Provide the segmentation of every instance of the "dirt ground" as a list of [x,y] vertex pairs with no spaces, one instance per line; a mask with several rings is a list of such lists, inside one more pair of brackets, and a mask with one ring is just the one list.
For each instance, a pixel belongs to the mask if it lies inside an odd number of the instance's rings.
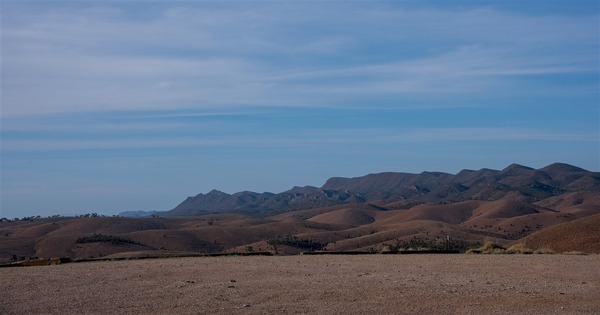
[[600,307],[600,255],[579,256],[565,255],[388,255],[328,256],[275,256],[174,258],[121,261],[104,261],[51,266],[4,268],[0,269],[0,314],[283,314],[598,314]]

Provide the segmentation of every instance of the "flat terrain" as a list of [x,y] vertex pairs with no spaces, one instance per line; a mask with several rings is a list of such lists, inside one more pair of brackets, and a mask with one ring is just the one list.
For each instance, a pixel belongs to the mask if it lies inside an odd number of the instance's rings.
[[600,255],[579,256],[567,255],[413,255],[299,256],[203,257],[91,262],[49,266],[0,268],[0,314],[145,314],[149,313],[172,314],[315,314],[590,314],[597,313],[600,307]]

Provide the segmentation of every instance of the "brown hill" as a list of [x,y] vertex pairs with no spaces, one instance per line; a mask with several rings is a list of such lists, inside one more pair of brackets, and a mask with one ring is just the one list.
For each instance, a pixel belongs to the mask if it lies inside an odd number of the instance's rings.
[[[598,214],[600,205],[586,201],[564,209],[560,211],[512,200],[483,201],[473,200],[447,204],[421,204],[403,209],[391,209],[365,204],[350,204],[289,212],[266,218],[258,218],[239,214],[221,213],[199,216],[180,217],[126,218],[58,218],[11,222],[0,222],[0,262],[8,262],[29,257],[59,257],[80,258],[121,257],[141,255],[165,256],[174,255],[194,255],[212,253],[256,250],[290,254],[311,250],[303,245],[311,242],[324,245],[324,250],[381,250],[385,248],[416,248],[443,246],[449,237],[454,246],[466,246],[473,243],[488,241],[505,244],[551,226]],[[272,240],[279,240],[277,246],[270,244]],[[581,207],[576,212],[572,207]]]
[[600,193],[593,191],[583,191],[579,192],[567,193],[545,199],[535,203],[537,205],[544,207],[551,208],[557,210],[563,210],[568,208],[579,207],[585,207],[590,206],[600,205]]
[[[18,257],[54,257],[89,258],[107,256],[124,255],[143,252],[164,255],[171,253],[199,254],[245,250],[249,246],[266,250],[274,250],[266,241],[280,237],[296,237],[325,244],[327,250],[378,250],[390,245],[400,245],[416,241],[441,243],[448,235],[452,240],[468,243],[492,240],[498,243],[505,244],[551,226],[600,213],[600,206],[591,197],[591,201],[579,202],[560,211],[512,200],[482,201],[468,201],[446,204],[421,204],[405,209],[391,209],[365,204],[351,204],[289,212],[263,219],[237,214],[221,213],[201,216],[170,218],[62,218],[0,223],[0,255],[5,262]],[[96,234],[121,238],[132,242],[106,242],[78,243],[78,239],[89,237]],[[301,252],[302,248],[283,251],[287,253]],[[576,194],[562,198],[571,200]],[[586,195],[576,195],[585,199]]]
[[331,211],[311,217],[307,221],[334,225],[351,226],[359,226],[369,224],[375,221],[374,212],[380,211],[374,208],[369,209],[365,209],[362,207],[345,207],[342,209]]
[[[556,163],[538,170],[515,164],[499,171],[487,169],[477,171],[465,170],[455,175],[436,172],[424,172],[420,174],[394,173],[373,174],[355,178],[332,178],[322,187],[297,187],[280,194],[241,192],[232,195],[217,191],[190,197],[165,217],[155,213],[152,217],[138,218],[113,217],[53,218],[29,218],[25,220],[0,220],[0,263],[32,257],[56,257],[79,258],[120,257],[139,255],[167,256],[172,255],[192,255],[260,250],[286,254],[317,250],[379,250],[394,248],[454,248],[464,250],[467,246],[490,241],[505,245],[525,237],[524,242],[540,247],[547,243],[561,251],[574,250],[595,251],[594,242],[597,232],[584,221],[587,217],[595,223],[600,213],[600,173],[591,172],[569,165]],[[561,243],[547,235],[556,235],[559,231],[566,230],[573,234]],[[205,213],[201,215],[182,215],[191,213]]]
[[515,243],[534,250],[538,250],[549,249],[555,252],[566,252],[579,251],[587,253],[593,253],[600,254],[600,215],[593,215],[568,222],[556,225],[546,228],[527,236]]

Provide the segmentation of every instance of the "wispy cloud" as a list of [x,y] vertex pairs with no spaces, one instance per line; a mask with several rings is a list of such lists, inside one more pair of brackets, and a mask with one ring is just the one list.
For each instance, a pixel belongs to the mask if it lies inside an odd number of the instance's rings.
[[[538,75],[598,72],[597,34],[588,30],[597,26],[598,16],[558,17],[533,17],[486,9],[450,10],[410,9],[400,6],[330,4],[317,10],[314,6],[288,3],[243,6],[234,10],[224,6],[183,3],[181,7],[162,10],[150,6],[145,14],[136,14],[121,6],[112,3],[102,8],[70,8],[3,16],[3,90],[2,103],[3,115],[79,111],[238,107],[243,106],[341,106],[362,98],[374,103],[391,95],[420,98],[437,98],[438,106],[464,106],[464,102],[440,102],[448,93],[466,98],[473,94],[493,93],[495,87],[512,82],[506,76]],[[563,52],[567,44],[570,48],[568,55]]]
[[588,142],[592,143],[600,140],[599,136],[593,133],[563,132],[558,132],[550,130],[523,129],[521,128],[499,128],[428,128],[416,129],[402,135],[390,139],[396,138],[402,141],[532,141],[575,141]]
[[151,148],[157,150],[172,148],[233,148],[240,149],[249,148],[253,149],[268,148],[286,149],[303,147],[307,146],[315,149],[321,146],[366,145],[364,146],[398,145],[404,143],[475,142],[506,141],[556,141],[561,142],[568,141],[593,143],[600,140],[599,135],[588,133],[575,132],[569,133],[530,129],[510,128],[413,128],[406,130],[380,129],[348,129],[299,131],[289,131],[266,135],[258,133],[241,134],[239,127],[236,135],[210,133],[206,135],[189,136],[175,135],[169,137],[152,134],[145,135],[135,134],[119,134],[107,139],[89,139],[85,140],[65,138],[10,140],[3,141],[2,149],[6,152],[38,152],[74,150],[102,150]]

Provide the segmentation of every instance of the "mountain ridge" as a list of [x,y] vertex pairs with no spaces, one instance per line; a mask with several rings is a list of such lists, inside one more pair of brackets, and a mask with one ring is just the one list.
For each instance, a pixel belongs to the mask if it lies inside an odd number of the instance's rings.
[[563,194],[584,191],[600,191],[600,172],[593,172],[565,163],[554,163],[538,169],[514,163],[501,170],[483,168],[479,170],[464,169],[455,174],[427,171],[419,173],[391,172],[374,173],[356,177],[331,177],[321,187],[307,186],[295,186],[289,190],[279,193],[244,191],[230,194],[214,189],[205,194],[201,193],[195,196],[187,198],[171,210],[157,213],[166,216],[183,216],[225,212],[233,212],[256,216],[267,216],[289,211],[308,209],[351,203],[389,202],[402,201],[417,203],[445,203],[469,200],[498,200],[503,198],[532,203]]

